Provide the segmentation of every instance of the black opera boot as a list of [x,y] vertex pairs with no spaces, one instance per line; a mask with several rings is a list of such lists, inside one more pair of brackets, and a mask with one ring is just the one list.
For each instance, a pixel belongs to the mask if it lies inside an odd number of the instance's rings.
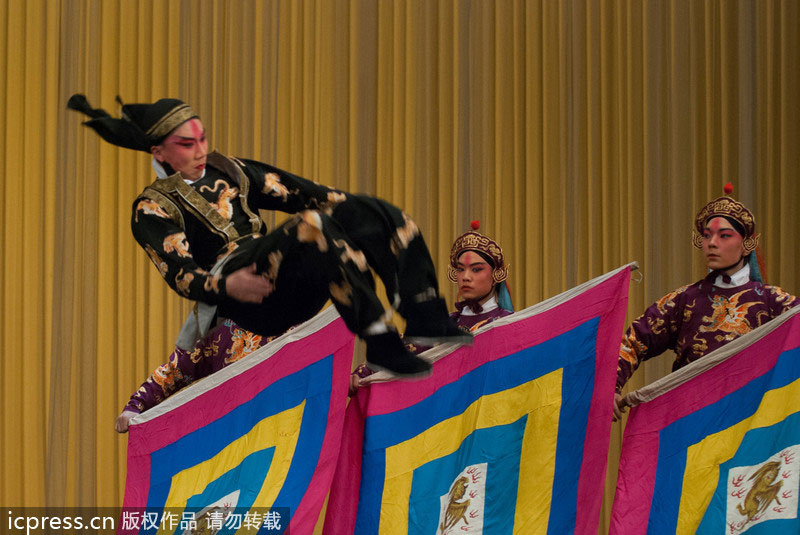
[[429,362],[415,355],[407,350],[402,340],[396,332],[387,332],[381,334],[365,336],[367,365],[374,370],[386,370],[398,375],[410,378],[415,377],[419,378],[431,375],[432,366]]
[[427,346],[432,346],[443,343],[455,343],[465,345],[473,345],[473,335],[459,328],[449,316],[444,299],[436,298],[425,302],[406,305],[403,311],[407,321],[407,325],[404,335],[404,340],[410,343]]

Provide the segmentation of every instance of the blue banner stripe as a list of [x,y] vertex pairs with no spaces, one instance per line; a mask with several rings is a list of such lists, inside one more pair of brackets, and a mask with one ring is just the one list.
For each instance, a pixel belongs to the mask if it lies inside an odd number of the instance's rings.
[[[586,360],[594,361],[594,342],[600,318],[594,318],[559,336],[506,357],[489,362],[473,370],[458,380],[436,390],[432,395],[416,404],[401,410],[367,418],[365,429],[364,451],[386,448],[416,436],[436,423],[461,414],[469,405],[481,397],[513,388],[556,370],[579,363],[584,366]],[[576,351],[578,345],[585,346],[591,342],[591,351]]]
[[726,429],[751,416],[756,412],[766,391],[784,387],[800,378],[800,347],[783,353],[779,357],[775,367],[765,374],[752,380],[745,386],[714,403],[672,423],[660,432],[657,470],[648,526],[648,533],[675,533],[684,473],[686,468],[686,456],[688,447],[699,442],[707,436]]
[[492,361],[470,372],[455,382],[444,386],[417,404],[395,412],[366,418],[360,495],[356,526],[358,534],[377,534],[385,474],[385,449],[416,436],[440,422],[459,415],[471,404],[481,397],[517,387],[558,369],[563,369],[563,382],[568,391],[562,393],[556,458],[556,476],[553,483],[553,500],[550,513],[551,533],[566,533],[559,530],[568,525],[574,527],[577,504],[577,482],[579,478],[585,437],[585,431],[593,390],[595,367],[595,345],[600,318],[596,317],[577,326],[568,332],[504,358]]
[[[800,443],[800,413],[794,413],[781,422],[769,427],[752,429],[746,433],[734,457],[720,465],[720,478],[712,500],[697,530],[697,535],[707,535],[726,531],[727,525],[726,512],[729,475],[730,470],[736,467],[759,465],[783,449]],[[790,520],[778,519],[767,521],[757,525],[771,526],[771,533],[798,533],[798,518]],[[756,526],[748,528],[748,535]]]
[[[298,453],[304,453],[303,461],[312,465],[311,469],[296,468],[294,461],[287,475],[287,482],[298,476],[307,481],[292,482],[293,486],[305,489],[311,477],[305,472],[312,472],[317,463],[308,463],[309,459],[318,457],[325,430],[330,401],[333,356],[330,355],[288,376],[280,379],[267,387],[252,399],[240,405],[225,415],[151,454],[150,488],[147,503],[148,508],[162,508],[168,496],[172,477],[184,470],[212,458],[232,442],[246,434],[261,420],[297,406],[306,399],[305,412],[297,445]],[[294,489],[284,496],[282,490],[280,506],[295,507],[303,496]],[[306,415],[313,416],[317,421],[310,420]],[[309,440],[320,444],[309,444]]]
[[320,375],[309,377],[309,385],[315,382],[322,382],[326,388],[318,393],[308,395],[305,406],[298,439],[289,470],[280,492],[275,500],[275,507],[288,507],[293,514],[296,510],[309,486],[317,467],[328,422],[332,384],[333,360],[331,357],[327,362],[324,369]]
[[[577,515],[577,494],[585,444],[585,437],[589,411],[594,390],[594,367],[574,365],[564,369],[562,380],[562,404],[559,416],[559,424],[550,514],[548,522],[548,534],[557,535],[574,532]],[[591,339],[578,340],[571,350],[594,354],[596,330]]]
[[459,449],[452,453],[421,466],[414,471],[410,499],[408,533],[412,535],[419,533],[437,533],[440,511],[440,496],[447,495],[455,478],[467,466],[483,463],[487,464],[485,487],[485,496],[492,498],[484,504],[483,532],[498,535],[512,535],[513,525],[506,520],[513,517],[516,505],[522,443],[528,416],[524,416],[514,423],[476,430],[465,439]]

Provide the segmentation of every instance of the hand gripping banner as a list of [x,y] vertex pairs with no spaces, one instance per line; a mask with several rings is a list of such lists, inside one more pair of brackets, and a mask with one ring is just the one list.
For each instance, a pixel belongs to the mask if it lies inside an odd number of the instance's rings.
[[325,534],[435,534],[506,533],[535,534],[596,533],[605,477],[617,356],[626,309],[631,266],[626,266],[533,307],[486,325],[478,333],[473,347],[435,348],[423,354],[435,361],[433,375],[425,380],[378,382],[379,373],[348,407],[341,455],[328,506]]
[[798,518],[798,501],[800,478],[800,307],[796,307],[706,356],[652,384],[628,395],[633,407],[625,429],[618,482],[612,513],[611,533],[628,535],[645,534],[756,534],[800,533]]
[[[130,432],[122,533],[288,533],[312,533],[329,488],[339,450],[353,350],[353,338],[331,306],[324,312],[241,360],[175,394],[162,403],[133,420]],[[219,529],[198,524],[209,518],[220,521]],[[176,521],[166,525],[167,515],[173,515]],[[148,515],[155,515],[147,525]]]

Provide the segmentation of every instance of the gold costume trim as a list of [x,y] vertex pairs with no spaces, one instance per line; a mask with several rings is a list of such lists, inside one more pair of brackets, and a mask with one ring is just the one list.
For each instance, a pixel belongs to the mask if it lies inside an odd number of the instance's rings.
[[[181,217],[181,228],[185,229],[182,216],[172,200],[175,196],[181,199],[180,204],[195,215],[210,231],[222,237],[228,242],[235,241],[241,237],[235,228],[232,221],[226,219],[200,194],[190,185],[186,183],[180,173],[176,173],[165,179],[158,179],[145,190],[160,193],[162,199],[170,199],[171,210],[166,210],[176,220],[175,212]],[[220,170],[231,178],[239,187],[239,196],[242,208],[249,218],[253,235],[260,231],[262,223],[258,215],[250,209],[247,200],[250,183],[246,174],[230,159],[216,152],[212,152],[207,157],[207,164]]]
[[243,170],[245,164],[234,158],[229,158],[215,151],[207,155],[207,163],[223,171],[240,186],[240,203],[243,210],[250,220],[252,231],[254,234],[259,232],[262,225],[262,221],[256,211],[251,210],[247,201],[250,187],[250,180]]
[[453,283],[457,282],[457,271],[458,257],[464,252],[470,250],[481,252],[489,256],[493,261],[495,266],[492,275],[495,283],[499,283],[507,279],[509,266],[504,264],[504,256],[501,247],[493,240],[475,231],[469,231],[457,238],[452,246],[450,254],[450,265],[448,269],[448,277]]
[[185,122],[190,119],[197,117],[197,115],[189,105],[182,103],[171,110],[155,123],[146,133],[149,137],[156,138],[160,138],[165,136]]
[[152,186],[148,186],[142,193],[139,198],[145,197],[153,200],[162,208],[166,211],[172,221],[174,221],[180,228],[185,230],[185,224],[182,212],[170,196],[163,193]]
[[730,197],[724,196],[716,199],[710,202],[699,211],[695,219],[695,227],[693,231],[692,242],[695,247],[702,248],[702,237],[704,233],[706,222],[711,218],[721,216],[729,217],[739,223],[743,228],[745,234],[743,244],[746,252],[748,253],[755,249],[758,244],[759,235],[755,233],[755,219],[751,211],[740,202]]

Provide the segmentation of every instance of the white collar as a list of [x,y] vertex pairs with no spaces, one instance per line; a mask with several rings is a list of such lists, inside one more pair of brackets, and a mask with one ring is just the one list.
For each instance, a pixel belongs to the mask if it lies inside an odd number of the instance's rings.
[[165,170],[161,164],[157,161],[155,157],[152,160],[151,165],[155,172],[158,179],[164,179],[169,178]]
[[734,274],[730,276],[730,282],[726,284],[723,280],[723,275],[719,274],[715,280],[714,285],[720,288],[732,288],[744,285],[745,284],[750,281],[750,267],[748,263],[745,263],[743,267]]
[[[155,172],[158,179],[165,179],[169,177],[164,168],[155,158],[153,158],[151,164]],[[205,177],[206,170],[204,167],[203,173],[199,179],[193,181],[185,179],[184,180],[187,184],[191,184]]]
[[[496,298],[495,294],[486,301],[486,302],[481,305],[482,309],[481,314],[491,311],[499,307]],[[463,316],[470,316],[477,315],[469,306],[465,306],[462,310],[460,314]]]

